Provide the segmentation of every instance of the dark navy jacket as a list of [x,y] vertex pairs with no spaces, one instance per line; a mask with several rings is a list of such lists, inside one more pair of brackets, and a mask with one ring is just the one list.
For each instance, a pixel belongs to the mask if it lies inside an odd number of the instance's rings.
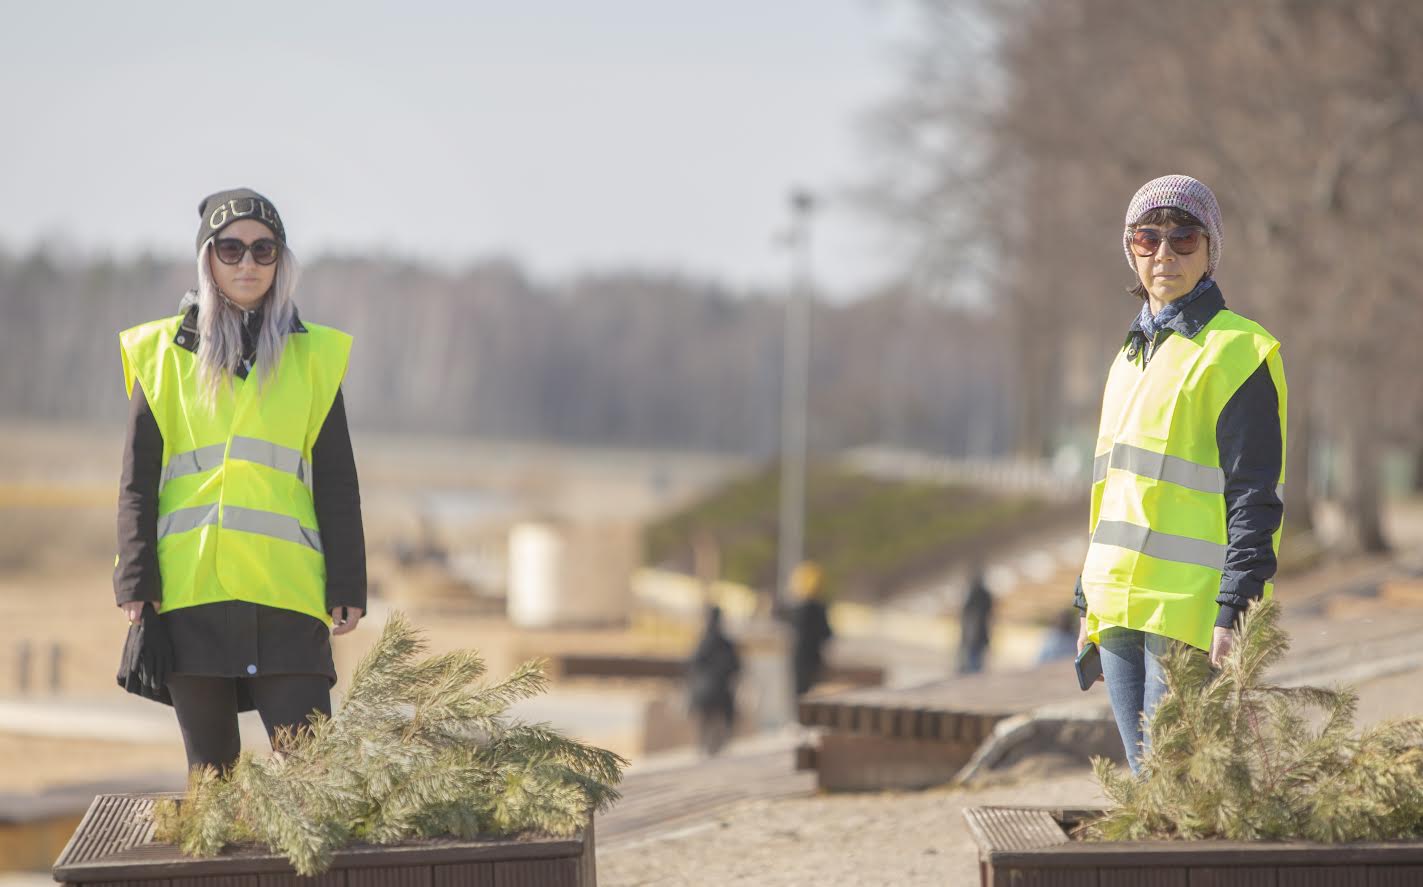
[[[1284,506],[1277,493],[1283,459],[1278,392],[1267,365],[1263,362],[1231,398],[1217,420],[1216,438],[1224,473],[1227,520],[1227,552],[1218,601],[1221,607],[1215,625],[1231,628],[1250,601],[1262,597],[1264,584],[1274,576],[1277,566],[1272,537],[1281,524]],[[1160,331],[1150,350],[1137,318],[1123,346],[1129,359],[1148,361],[1169,335],[1177,334],[1192,338],[1226,305],[1218,286],[1212,286],[1186,307]],[[1074,596],[1074,605],[1085,614],[1088,607],[1079,578]]]

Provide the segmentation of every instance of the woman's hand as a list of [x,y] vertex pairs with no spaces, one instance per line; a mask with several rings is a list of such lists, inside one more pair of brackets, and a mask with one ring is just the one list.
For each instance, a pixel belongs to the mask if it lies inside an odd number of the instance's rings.
[[1213,631],[1210,654],[1210,664],[1217,669],[1223,667],[1225,660],[1234,648],[1235,642],[1234,634],[1232,629],[1216,626]]
[[119,605],[126,615],[131,624],[139,622],[142,616],[143,607],[148,602],[142,601],[131,601]]
[[[1079,622],[1079,634],[1077,642],[1077,652],[1079,656],[1090,639],[1087,626],[1086,616],[1082,616]],[[1095,682],[1104,682],[1105,678],[1103,674],[1099,673]]]
[[363,608],[351,607],[336,607],[331,612],[333,624],[332,632],[333,636],[339,636],[353,631],[357,626],[364,613]]

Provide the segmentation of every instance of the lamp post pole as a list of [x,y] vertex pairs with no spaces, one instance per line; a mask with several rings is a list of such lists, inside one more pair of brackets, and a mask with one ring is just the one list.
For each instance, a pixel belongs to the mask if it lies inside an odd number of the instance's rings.
[[816,206],[815,196],[805,189],[795,189],[790,196],[792,223],[789,236],[792,268],[791,290],[787,300],[783,349],[781,454],[778,566],[773,610],[779,614],[788,610],[791,573],[803,558],[807,445],[810,325],[812,296],[811,249],[811,218]]

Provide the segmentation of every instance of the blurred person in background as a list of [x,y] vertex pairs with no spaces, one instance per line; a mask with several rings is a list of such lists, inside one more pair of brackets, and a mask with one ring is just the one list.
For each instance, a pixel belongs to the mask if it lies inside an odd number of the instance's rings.
[[1045,631],[1035,664],[1042,664],[1053,661],[1072,658],[1078,650],[1079,622],[1079,611],[1075,608],[1069,607],[1059,611],[1051,626]]
[[791,590],[798,602],[788,614],[793,633],[792,666],[795,695],[799,697],[809,691],[821,679],[824,668],[824,646],[834,635],[828,620],[828,611],[823,599],[823,572],[817,564],[808,561],[800,564],[792,571],[790,582]]
[[330,715],[330,687],[336,680],[330,637],[354,630],[366,608],[366,561],[357,477],[341,389],[352,343],[346,333],[300,320],[294,298],[300,269],[272,201],[247,188],[216,193],[201,201],[196,246],[197,287],[180,300],[179,313],[120,333],[123,374],[130,400],[118,511],[118,545],[114,582],[117,604],[136,623],[147,606],[158,612],[172,644],[173,662],[167,685],[191,766],[230,767],[239,756],[238,711],[257,709],[275,746],[279,729],[299,730],[314,711]]
[[1222,220],[1215,196],[1205,184],[1186,175],[1169,175],[1146,183],[1132,199],[1126,213],[1122,244],[1140,305],[1109,373],[1095,455],[1090,518],[1092,537],[1073,603],[1081,613],[1078,650],[1091,641],[1099,646],[1103,676],[1132,772],[1139,773],[1141,755],[1150,742],[1142,729],[1164,694],[1162,659],[1173,646],[1184,644],[1219,669],[1235,644],[1232,630],[1249,603],[1272,595],[1282,517],[1287,391],[1278,341],[1258,324],[1228,309],[1215,279],[1223,246]]
[[731,735],[734,727],[734,690],[741,667],[740,657],[734,644],[723,631],[721,607],[711,606],[708,610],[703,634],[688,664],[688,684],[689,706],[697,722],[699,746],[708,757],[717,754]]
[[990,640],[993,600],[980,565],[974,565],[970,572],[970,580],[962,602],[960,617],[960,638],[956,671],[960,674],[972,674],[982,671]]

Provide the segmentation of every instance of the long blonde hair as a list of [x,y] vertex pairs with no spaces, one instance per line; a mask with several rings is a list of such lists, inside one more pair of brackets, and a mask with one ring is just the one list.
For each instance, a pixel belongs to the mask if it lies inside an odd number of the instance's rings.
[[[221,387],[225,384],[229,387],[243,357],[242,334],[243,309],[231,301],[218,289],[209,264],[214,239],[208,238],[197,256],[197,291],[199,344],[197,350],[198,376],[203,398],[210,410],[214,408]],[[278,259],[274,282],[263,302],[264,313],[258,336],[255,369],[259,394],[275,372],[280,362],[296,310],[293,296],[301,269],[298,260],[289,248],[283,245]]]

